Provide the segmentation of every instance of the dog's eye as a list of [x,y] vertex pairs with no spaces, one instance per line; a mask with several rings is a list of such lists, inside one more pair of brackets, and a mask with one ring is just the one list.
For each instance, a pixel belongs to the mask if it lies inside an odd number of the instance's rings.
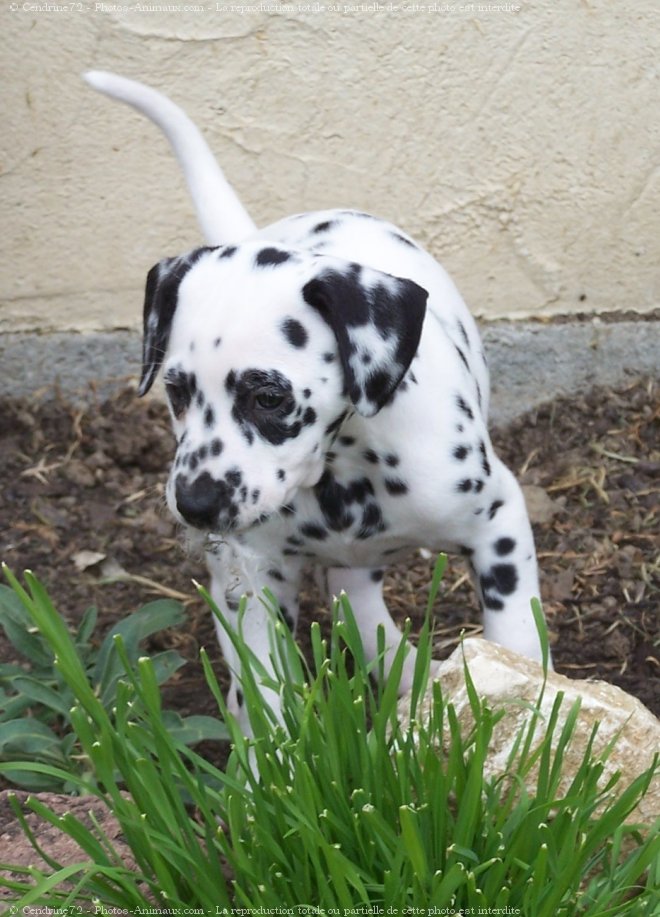
[[254,394],[254,404],[261,410],[270,412],[275,411],[282,407],[285,401],[286,396],[282,393],[272,389],[261,389]]

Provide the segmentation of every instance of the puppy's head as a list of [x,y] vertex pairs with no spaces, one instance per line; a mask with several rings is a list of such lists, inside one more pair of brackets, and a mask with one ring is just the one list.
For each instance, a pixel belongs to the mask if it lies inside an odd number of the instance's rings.
[[372,417],[392,399],[415,354],[420,338],[427,295],[416,283],[332,258],[255,242],[234,247],[200,248],[182,257],[163,260],[151,270],[147,280],[144,313],[143,365],[139,393],[146,394],[161,367],[178,446],[167,487],[168,506],[179,520],[202,531],[218,533],[243,531],[286,508],[300,488],[313,486],[322,474],[326,452],[349,411]]

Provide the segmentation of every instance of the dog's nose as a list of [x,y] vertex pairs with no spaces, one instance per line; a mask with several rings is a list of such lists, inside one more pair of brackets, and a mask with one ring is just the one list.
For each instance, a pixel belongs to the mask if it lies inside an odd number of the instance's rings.
[[188,523],[198,528],[212,528],[218,524],[220,513],[226,513],[230,508],[230,489],[224,480],[219,481],[212,478],[208,472],[204,472],[191,482],[181,475],[177,477],[175,487],[176,506],[183,519]]

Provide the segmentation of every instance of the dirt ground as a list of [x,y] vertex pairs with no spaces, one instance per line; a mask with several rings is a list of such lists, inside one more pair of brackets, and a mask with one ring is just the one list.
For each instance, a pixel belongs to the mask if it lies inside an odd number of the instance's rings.
[[[205,578],[201,561],[187,557],[164,505],[163,490],[173,443],[165,408],[157,401],[140,401],[129,387],[114,398],[82,411],[62,401],[5,401],[0,408],[0,557],[17,573],[28,567],[44,581],[63,616],[75,621],[91,603],[99,608],[100,634],[157,595],[173,595],[186,601],[189,618],[185,629],[155,636],[150,649],[173,647],[190,660],[166,689],[166,703],[184,713],[216,713],[198,661],[198,648],[205,645],[221,670],[210,614],[196,597],[190,580]],[[553,401],[493,435],[496,448],[525,486],[532,512],[542,575],[542,590],[557,671],[573,677],[599,679],[618,684],[660,715],[660,585],[658,476],[660,472],[660,404],[658,383],[640,379],[621,391],[598,389],[573,399]],[[477,604],[463,562],[452,557],[438,603],[436,656],[445,657],[456,644],[462,631],[479,633]],[[433,562],[419,556],[389,572],[386,582],[387,599],[396,617],[410,616],[420,626]],[[311,591],[304,597],[301,630],[313,615],[329,616]],[[0,628],[0,660],[14,655]]]

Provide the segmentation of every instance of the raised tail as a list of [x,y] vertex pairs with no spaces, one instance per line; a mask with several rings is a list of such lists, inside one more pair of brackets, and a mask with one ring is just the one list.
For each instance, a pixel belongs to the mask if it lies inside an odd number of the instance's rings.
[[187,182],[201,229],[208,244],[216,245],[239,241],[257,230],[255,225],[227,180],[198,128],[182,110],[163,94],[141,83],[108,72],[90,70],[84,74],[85,80],[96,90],[132,106],[147,116],[162,130],[174,150]]

